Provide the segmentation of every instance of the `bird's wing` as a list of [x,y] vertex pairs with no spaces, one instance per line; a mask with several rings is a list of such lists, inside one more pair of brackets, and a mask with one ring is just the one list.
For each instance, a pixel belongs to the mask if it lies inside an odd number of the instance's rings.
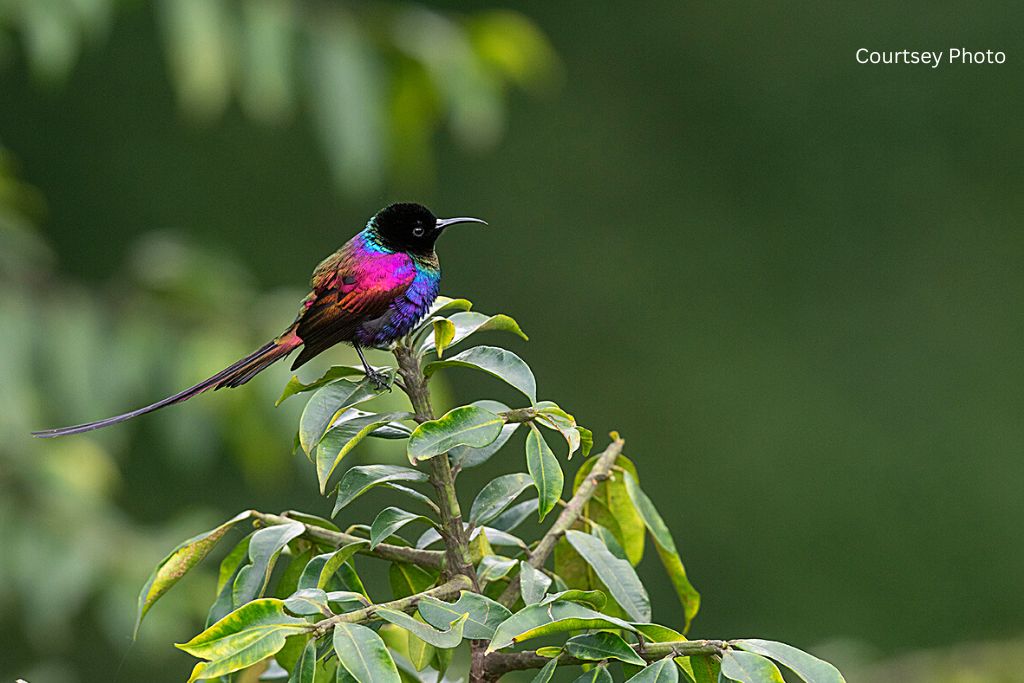
[[416,275],[415,266],[410,256],[402,253],[380,253],[356,255],[340,253],[324,260],[313,273],[313,290],[304,302],[304,310],[300,312],[295,331],[304,347],[291,368],[297,368],[315,356],[339,342],[351,340],[361,324],[384,315],[391,303],[409,287]]

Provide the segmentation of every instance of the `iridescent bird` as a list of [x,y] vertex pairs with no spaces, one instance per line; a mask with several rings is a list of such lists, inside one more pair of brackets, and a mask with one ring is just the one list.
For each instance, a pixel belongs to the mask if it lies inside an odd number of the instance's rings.
[[438,295],[441,271],[434,245],[441,233],[450,225],[469,222],[486,223],[481,219],[465,217],[439,219],[426,207],[413,203],[397,203],[384,208],[371,218],[364,229],[316,267],[311,280],[312,290],[303,301],[297,318],[285,332],[244,358],[196,385],[148,406],[107,419],[69,427],[33,432],[33,436],[45,438],[81,433],[119,423],[189,399],[208,390],[240,386],[274,363],[302,347],[292,366],[293,370],[340,342],[350,342],[356,349],[368,378],[381,389],[386,386],[387,378],[372,368],[365,360],[362,348],[385,348],[412,329],[427,312]]

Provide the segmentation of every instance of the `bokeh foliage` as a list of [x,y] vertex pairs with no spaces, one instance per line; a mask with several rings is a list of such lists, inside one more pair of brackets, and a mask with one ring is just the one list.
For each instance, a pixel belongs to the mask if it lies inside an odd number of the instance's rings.
[[[559,77],[559,62],[545,35],[526,17],[508,10],[478,10],[468,14],[439,12],[416,3],[347,3],[312,0],[161,0],[143,5],[157,21],[168,70],[181,110],[191,121],[213,125],[234,102],[254,121],[278,126],[290,123],[299,111],[309,112],[338,187],[359,195],[378,189],[388,177],[414,182],[432,174],[432,138],[439,129],[446,129],[458,144],[478,150],[493,148],[504,132],[508,88],[519,87],[536,92],[553,86]],[[111,0],[7,0],[0,5],[0,45],[11,51],[16,36],[35,80],[51,86],[68,79],[81,52],[102,41],[121,11],[141,11],[133,3]]]
[[[451,676],[456,680],[495,682],[510,672],[539,669],[534,681],[547,683],[558,666],[583,669],[580,680],[612,683],[612,668],[630,683],[783,683],[780,664],[808,683],[846,683],[834,666],[787,644],[759,639],[687,640],[686,635],[699,608],[700,596],[688,578],[670,530],[639,483],[636,465],[621,456],[625,441],[614,431],[607,449],[589,458],[594,434],[552,400],[538,400],[536,376],[519,354],[499,346],[477,345],[443,359],[444,351],[478,333],[498,330],[526,337],[510,316],[474,313],[468,300],[440,297],[419,325],[392,345],[396,365],[376,369],[388,382],[364,374],[360,366],[334,366],[311,384],[291,378],[278,402],[308,393],[294,441],[316,468],[322,495],[348,454],[375,438],[403,441],[410,467],[381,465],[347,467],[331,493],[338,497],[331,520],[292,510],[275,516],[250,509],[180,543],[156,566],[139,594],[136,631],[149,610],[236,527],[254,526],[221,561],[215,595],[203,631],[177,647],[199,659],[188,680],[230,680],[258,671],[261,680],[415,683]],[[506,383],[520,394],[514,408],[490,400],[459,406],[437,417],[427,383],[436,373],[454,368],[472,369]],[[654,622],[653,606],[637,569],[648,532],[675,587],[682,607],[669,619],[679,630]],[[475,493],[467,516],[460,509],[457,478],[466,468],[515,468],[505,427],[527,427],[524,471],[494,476]],[[641,520],[639,525],[606,527],[586,515],[591,500],[609,500],[614,489],[619,494],[615,513]],[[405,507],[387,505],[367,525],[351,515],[348,504],[371,491]],[[584,460],[567,501],[562,460],[548,444],[545,431],[566,441],[565,461],[578,452]],[[363,579],[381,569],[366,566],[368,557],[389,563],[390,599],[366,589]],[[371,413],[394,387],[407,395],[412,411]],[[561,504],[542,534],[532,540],[518,529],[534,512],[541,523]],[[573,548],[551,571],[546,565],[557,544]],[[453,673],[452,660],[469,649],[469,668]],[[409,528],[427,527],[414,543]],[[430,481],[430,494],[416,490]],[[286,565],[274,582],[275,566]],[[624,548],[639,549],[630,560]]]

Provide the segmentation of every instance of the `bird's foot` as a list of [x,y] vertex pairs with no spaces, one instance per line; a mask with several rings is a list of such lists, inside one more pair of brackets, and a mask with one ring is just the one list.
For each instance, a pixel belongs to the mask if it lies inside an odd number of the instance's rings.
[[382,390],[386,389],[390,392],[392,391],[391,380],[386,373],[371,369],[367,369],[365,373],[367,377],[377,390]]

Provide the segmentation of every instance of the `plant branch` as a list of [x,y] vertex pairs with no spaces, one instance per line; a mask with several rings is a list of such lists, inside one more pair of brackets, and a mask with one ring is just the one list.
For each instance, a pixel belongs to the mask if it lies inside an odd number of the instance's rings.
[[[728,643],[720,640],[684,640],[659,643],[648,643],[632,646],[638,655],[650,663],[668,656],[711,655],[720,654],[728,647]],[[486,674],[493,679],[512,671],[540,668],[549,662],[550,658],[541,656],[534,651],[507,653],[499,652],[488,654],[485,663]],[[559,659],[558,666],[589,664],[595,663],[563,655]]]
[[537,416],[537,410],[531,407],[508,410],[498,414],[505,419],[506,423],[526,423],[534,420]]
[[[461,574],[470,578],[475,590],[479,590],[455,486],[455,479],[447,453],[430,459],[431,474],[430,480],[436,491],[441,521],[440,533],[445,546],[446,570],[449,577]],[[408,395],[415,414],[415,420],[420,423],[434,419],[427,381],[420,366],[420,362],[413,348],[399,343],[393,351],[399,366],[399,373],[403,381],[402,389]]]
[[[426,568],[438,569],[443,567],[445,554],[440,551],[425,550],[382,543],[371,550],[368,545],[360,548],[359,553],[385,560],[414,564]],[[306,539],[322,542],[335,547],[339,547],[352,543],[361,542],[365,543],[367,539],[342,532],[335,531],[314,525],[304,524],[305,530],[302,535]],[[252,516],[255,521],[266,526],[294,523],[298,521],[289,517],[253,511]]]
[[459,575],[436,587],[398,600],[370,606],[362,609],[330,617],[317,622],[311,631],[313,637],[318,638],[334,628],[337,623],[362,623],[372,621],[376,618],[376,611],[382,608],[397,610],[405,612],[410,611],[417,606],[421,599],[427,596],[442,600],[446,600],[456,596],[463,590],[469,589],[473,585],[468,577]]
[[[529,556],[528,564],[537,569],[541,569],[560,538],[580,519],[585,505],[594,494],[599,483],[608,478],[612,467],[624,447],[624,440],[613,434],[614,440],[597,459],[590,472],[533,551]],[[499,599],[500,603],[507,607],[514,604],[519,594],[519,579],[518,575],[512,579]]]
[[[439,531],[445,546],[445,566],[443,571],[447,576],[468,581],[475,592],[480,591],[455,486],[455,476],[448,455],[442,454],[430,459],[430,480],[436,492],[436,501],[440,510],[441,527]],[[402,380],[401,388],[408,395],[418,424],[435,418],[430,399],[427,377],[423,374],[419,358],[412,347],[401,343],[395,347],[394,353],[399,366],[399,374]],[[484,672],[486,642],[473,639],[471,647],[470,683],[489,683]]]

